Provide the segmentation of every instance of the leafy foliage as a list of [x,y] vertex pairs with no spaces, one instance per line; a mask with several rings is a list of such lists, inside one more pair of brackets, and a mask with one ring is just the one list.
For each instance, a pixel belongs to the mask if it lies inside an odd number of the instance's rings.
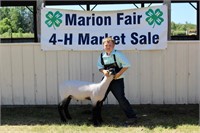
[[171,22],[171,35],[191,35],[188,33],[192,31],[196,32],[197,31],[196,28],[197,28],[195,24],[191,24],[187,22],[184,24],[179,24],[181,23],[177,24],[175,22]]
[[31,12],[33,9],[33,7],[29,7],[29,10],[28,8],[23,6],[24,7],[4,7],[0,8],[0,15],[1,13],[0,20],[0,33],[1,35],[5,33],[33,33],[34,31],[33,17],[33,13]]

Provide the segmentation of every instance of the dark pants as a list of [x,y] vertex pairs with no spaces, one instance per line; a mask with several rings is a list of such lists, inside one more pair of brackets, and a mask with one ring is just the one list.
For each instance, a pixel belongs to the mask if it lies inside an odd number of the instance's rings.
[[124,91],[124,80],[122,77],[121,79],[113,80],[110,84],[105,96],[107,97],[108,93],[111,91],[119,103],[120,106],[125,113],[128,118],[132,118],[136,117],[136,114],[132,108],[128,100],[126,99]]

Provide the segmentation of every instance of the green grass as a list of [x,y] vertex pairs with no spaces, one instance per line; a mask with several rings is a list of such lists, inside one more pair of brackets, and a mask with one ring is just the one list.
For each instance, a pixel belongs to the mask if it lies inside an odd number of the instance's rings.
[[126,118],[124,114],[118,105],[104,105],[102,110],[102,114],[104,122],[101,127],[94,127],[91,122],[88,121],[88,119],[91,115],[91,105],[70,105],[69,111],[73,119],[65,123],[60,122],[59,116],[57,110],[56,106],[46,107],[48,106],[26,107],[2,107],[1,114],[2,118],[1,121],[0,132],[42,132],[54,132],[58,133],[69,132],[69,133],[76,132],[119,132],[125,133],[130,132],[130,133],[134,132],[141,133],[139,132],[152,133],[150,132],[159,133],[167,133],[171,132],[182,133],[186,133],[190,132],[192,133],[196,133],[200,131],[199,122],[199,105],[136,105],[132,107],[137,111],[139,118],[138,123],[133,125],[123,125]]

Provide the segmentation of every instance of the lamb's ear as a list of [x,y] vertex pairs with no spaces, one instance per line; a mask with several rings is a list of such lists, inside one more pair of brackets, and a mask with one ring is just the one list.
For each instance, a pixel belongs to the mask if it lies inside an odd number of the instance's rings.
[[109,71],[109,75],[113,75],[112,71]]
[[115,75],[116,74],[115,71],[109,71],[109,75]]

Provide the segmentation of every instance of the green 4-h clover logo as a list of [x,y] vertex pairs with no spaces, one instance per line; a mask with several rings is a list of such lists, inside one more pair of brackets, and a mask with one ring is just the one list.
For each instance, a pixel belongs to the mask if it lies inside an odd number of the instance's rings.
[[151,9],[149,9],[145,14],[149,17],[146,18],[146,22],[147,21],[149,25],[153,25],[153,29],[155,26],[155,24],[160,25],[161,25],[161,24],[164,20],[162,17],[163,13],[160,9],[156,9],[155,12]]
[[59,27],[62,22],[61,18],[63,15],[58,11],[57,10],[54,14],[52,11],[49,11],[46,15],[47,20],[44,22],[46,23],[48,27],[52,27],[52,25],[55,30],[55,26],[58,27]]

